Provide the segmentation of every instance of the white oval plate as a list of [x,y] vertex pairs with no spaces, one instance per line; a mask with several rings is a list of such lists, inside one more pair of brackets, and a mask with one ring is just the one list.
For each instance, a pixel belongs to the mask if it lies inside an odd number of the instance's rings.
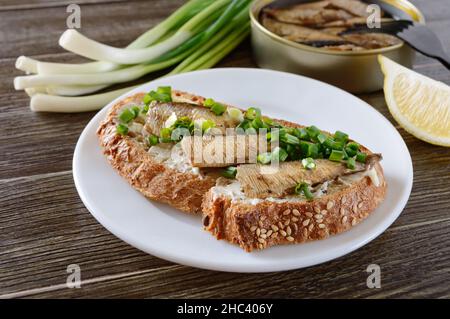
[[382,163],[388,184],[387,198],[367,219],[347,232],[319,241],[303,244],[273,247],[259,252],[247,253],[238,247],[215,239],[207,232],[202,230],[200,217],[187,215],[166,205],[150,201],[133,189],[111,167],[102,153],[96,134],[96,129],[114,101],[98,113],[85,128],[77,144],[73,161],[73,172],[76,187],[83,202],[95,218],[111,232],[129,244],[158,257],[181,264],[208,269],[235,272],[261,272],[282,271],[315,265],[344,255],[370,242],[392,224],[402,211],[408,200],[412,186],[413,174],[411,158],[404,141],[388,120],[366,103],[350,94],[327,84],[301,76],[268,70],[230,68],[208,70],[178,75],[157,80],[129,92],[125,96],[138,92],[147,92],[163,84],[245,108],[252,106],[259,106],[266,115],[308,125],[314,124],[327,131],[342,130],[373,151],[382,153],[384,158]]

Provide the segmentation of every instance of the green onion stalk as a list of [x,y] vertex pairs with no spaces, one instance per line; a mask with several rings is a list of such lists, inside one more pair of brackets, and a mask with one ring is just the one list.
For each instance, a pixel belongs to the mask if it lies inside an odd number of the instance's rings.
[[66,112],[79,112],[96,110],[107,104],[113,99],[132,89],[133,87],[97,94],[92,93],[102,90],[113,84],[124,83],[135,80],[149,73],[165,69],[177,65],[168,75],[210,68],[215,65],[242,42],[249,34],[248,8],[251,0],[191,0],[156,27],[145,33],[124,49],[110,47],[87,38],[73,30],[68,30],[59,41],[68,49],[83,56],[100,61],[80,64],[67,64],[42,62],[21,56],[17,62],[17,67],[32,75],[17,77],[14,81],[15,89],[24,89],[31,98],[31,108],[35,111]]

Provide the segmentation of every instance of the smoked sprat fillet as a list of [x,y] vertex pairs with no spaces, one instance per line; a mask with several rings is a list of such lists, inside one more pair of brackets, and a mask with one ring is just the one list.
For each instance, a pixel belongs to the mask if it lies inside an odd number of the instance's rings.
[[[288,40],[316,47],[320,47],[336,51],[357,51],[382,48],[392,46],[401,43],[401,40],[391,35],[383,33],[352,33],[346,34],[347,29],[358,24],[366,24],[370,16],[374,12],[369,8],[368,10],[368,4],[357,0],[327,0],[301,4],[280,8],[269,5],[263,9],[260,19],[263,26],[270,31]],[[380,18],[381,21],[391,21],[393,18]]]
[[[310,171],[301,168],[299,161],[281,162],[280,172],[271,177],[261,177],[255,169],[261,164],[240,164],[234,157],[232,161],[237,167],[236,179],[224,179],[221,175],[224,167],[209,167],[204,163],[194,166],[191,159],[184,153],[182,143],[161,143],[152,146],[147,143],[149,136],[162,128],[172,113],[182,116],[217,116],[204,112],[203,105],[205,98],[172,89],[172,103],[155,103],[146,115],[140,115],[131,123],[127,134],[118,134],[119,116],[124,109],[143,104],[144,93],[140,93],[123,99],[112,107],[97,132],[104,154],[111,165],[131,186],[148,198],[168,204],[184,212],[202,214],[203,227],[218,239],[223,239],[239,246],[248,252],[267,248],[276,245],[302,243],[307,241],[323,239],[331,235],[346,231],[366,218],[384,199],[387,187],[380,161],[380,157],[361,145],[359,150],[367,155],[366,165],[358,164],[352,172],[340,163],[316,159],[317,169]],[[298,179],[310,182],[315,197],[312,201],[292,193],[292,188]],[[301,128],[301,125],[281,120],[273,120],[285,128]],[[217,118],[218,127],[236,126],[226,118]],[[231,164],[223,162],[220,166]]]

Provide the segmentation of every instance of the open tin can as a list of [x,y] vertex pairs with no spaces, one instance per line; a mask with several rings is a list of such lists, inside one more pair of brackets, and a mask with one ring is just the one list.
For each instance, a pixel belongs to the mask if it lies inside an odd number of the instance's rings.
[[[371,49],[360,51],[334,51],[323,48],[317,48],[287,40],[269,31],[259,22],[261,10],[275,0],[256,0],[253,4],[250,11],[252,31],[252,43],[255,59],[259,67],[300,74],[326,82],[353,93],[364,93],[376,91],[383,87],[383,75],[377,60],[377,55],[382,54],[411,69],[415,56],[415,51],[406,44],[402,42],[396,45],[378,49]],[[421,12],[407,0],[383,0],[388,4],[400,10],[409,16],[414,21],[424,23],[424,18]]]

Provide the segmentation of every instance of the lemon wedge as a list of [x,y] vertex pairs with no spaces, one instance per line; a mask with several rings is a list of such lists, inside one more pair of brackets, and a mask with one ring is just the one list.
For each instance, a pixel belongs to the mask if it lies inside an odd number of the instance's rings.
[[450,147],[450,87],[444,83],[429,78],[413,71],[379,54],[378,59],[385,77],[384,84],[384,91],[386,102],[391,113],[398,123],[407,131],[416,137],[422,140],[432,144]]

